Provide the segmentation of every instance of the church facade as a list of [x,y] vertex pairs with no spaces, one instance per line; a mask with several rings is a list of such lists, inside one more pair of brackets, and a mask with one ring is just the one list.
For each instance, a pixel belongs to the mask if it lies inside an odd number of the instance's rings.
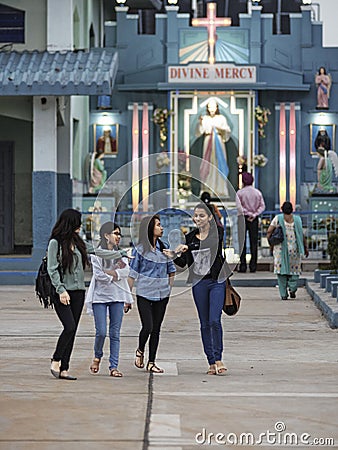
[[[17,227],[15,239],[19,242],[19,225],[13,225],[20,216],[20,223],[32,223],[31,232],[25,242],[31,242],[32,253],[23,261],[16,258],[0,257],[0,270],[26,270],[30,278],[45,247],[53,221],[64,207],[75,207],[87,213],[98,198],[108,212],[117,208],[122,212],[157,210],[167,207],[190,208],[203,190],[209,190],[212,196],[230,207],[234,204],[236,190],[241,186],[241,171],[248,170],[255,174],[255,184],[262,191],[269,210],[275,210],[285,199],[305,210],[311,209],[309,198],[317,180],[317,156],[315,139],[323,127],[330,137],[332,151],[336,149],[336,128],[338,109],[338,93],[334,86],[338,76],[338,49],[322,47],[322,24],[314,19],[312,7],[303,5],[299,11],[288,14],[288,33],[275,33],[274,14],[264,13],[264,7],[247,3],[247,11],[239,14],[236,26],[226,17],[219,17],[216,3],[207,3],[204,16],[192,18],[189,13],[181,13],[179,5],[170,5],[155,15],[154,34],[140,34],[139,16],[129,13],[128,6],[117,6],[115,20],[101,23],[104,46],[89,50],[87,55],[72,64],[73,52],[68,47],[69,57],[53,64],[48,70],[71,68],[74,75],[86,73],[77,85],[71,77],[62,88],[61,80],[55,78],[47,84],[21,93],[33,106],[34,115],[25,122],[28,153],[22,157],[33,162],[32,188],[27,173],[24,187],[16,180],[16,188],[26,192],[28,201],[12,211],[12,227]],[[15,111],[15,101],[24,98],[2,80],[0,102],[3,125],[10,106],[13,116],[18,117],[21,103]],[[97,166],[106,175],[101,190],[92,187],[91,172],[99,144],[106,133],[109,141]],[[318,86],[314,80],[322,66],[331,79],[327,107],[317,104]],[[11,136],[0,131],[0,141],[17,143],[14,129]],[[32,69],[37,58],[30,55],[27,70]],[[212,103],[216,109],[216,121],[211,120],[210,110]],[[81,106],[68,107],[74,100],[82,102]],[[95,51],[100,53],[93,68],[92,63]],[[93,8],[88,12],[97,17],[94,0]],[[217,134],[213,140],[209,137],[216,128]],[[36,126],[43,123],[45,132]],[[53,50],[41,48],[37,53]],[[14,177],[18,168],[11,168]]]

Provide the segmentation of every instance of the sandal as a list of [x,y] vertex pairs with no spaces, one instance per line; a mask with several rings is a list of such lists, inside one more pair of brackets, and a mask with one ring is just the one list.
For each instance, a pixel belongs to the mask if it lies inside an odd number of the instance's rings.
[[215,364],[211,364],[209,367],[208,371],[205,373],[208,375],[216,375],[216,370],[217,372],[216,366]]
[[148,372],[157,373],[164,373],[164,369],[160,368],[153,362],[148,362],[147,365],[146,369]]
[[99,358],[94,358],[92,363],[90,367],[90,369],[91,373],[95,374],[99,372],[99,367],[101,359]]
[[118,369],[114,368],[110,370],[110,376],[115,377],[123,377],[123,375]]
[[137,368],[142,369],[144,368],[144,352],[140,351],[142,350],[137,349],[136,352],[136,356],[135,361],[134,363]]
[[220,375],[221,376],[226,375],[227,369],[223,363],[222,361],[216,361],[216,375]]

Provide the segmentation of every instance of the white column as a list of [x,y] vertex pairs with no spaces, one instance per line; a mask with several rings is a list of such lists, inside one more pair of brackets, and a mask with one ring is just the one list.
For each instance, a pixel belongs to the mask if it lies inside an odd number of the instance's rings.
[[33,226],[33,248],[39,255],[45,250],[49,235],[57,217],[57,143],[56,132],[57,128],[56,101],[56,97],[52,96],[36,96],[33,100],[33,167],[32,182]]
[[68,0],[47,0],[47,51],[69,50],[73,50],[73,18],[72,1]]
[[59,110],[58,115],[63,117],[63,124],[57,128],[57,149],[58,157],[57,168],[57,172],[63,174],[70,174],[72,150],[71,146],[72,142],[72,131],[70,115],[71,103],[70,96],[64,97],[58,97],[58,106]]
[[33,172],[44,171],[48,171],[57,172],[57,142],[56,101],[56,97],[52,96],[35,96],[33,102]]

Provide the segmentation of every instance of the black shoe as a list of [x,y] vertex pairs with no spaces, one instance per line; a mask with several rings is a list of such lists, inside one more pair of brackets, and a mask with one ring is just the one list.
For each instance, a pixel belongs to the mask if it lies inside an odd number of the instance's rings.
[[256,269],[250,269],[250,273],[255,273],[256,271]]
[[246,271],[247,269],[243,267],[239,267],[238,272],[241,273],[246,273]]
[[282,295],[281,300],[287,300],[288,297],[287,296],[283,296]]
[[[55,378],[59,378],[60,373],[59,369],[58,371],[56,371],[51,368],[50,370],[52,374]],[[55,360],[51,359],[51,363]]]
[[69,375],[63,376],[62,377],[61,372],[58,377],[59,379],[70,380],[77,380],[77,378]]
[[290,291],[290,298],[295,299],[296,297],[296,291]]

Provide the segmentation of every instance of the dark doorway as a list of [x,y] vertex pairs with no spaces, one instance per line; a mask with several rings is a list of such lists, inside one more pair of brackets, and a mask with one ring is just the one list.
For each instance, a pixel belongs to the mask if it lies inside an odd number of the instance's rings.
[[14,142],[6,142],[0,141],[0,254],[8,254],[13,252],[14,248],[14,228],[13,224],[14,206]]

